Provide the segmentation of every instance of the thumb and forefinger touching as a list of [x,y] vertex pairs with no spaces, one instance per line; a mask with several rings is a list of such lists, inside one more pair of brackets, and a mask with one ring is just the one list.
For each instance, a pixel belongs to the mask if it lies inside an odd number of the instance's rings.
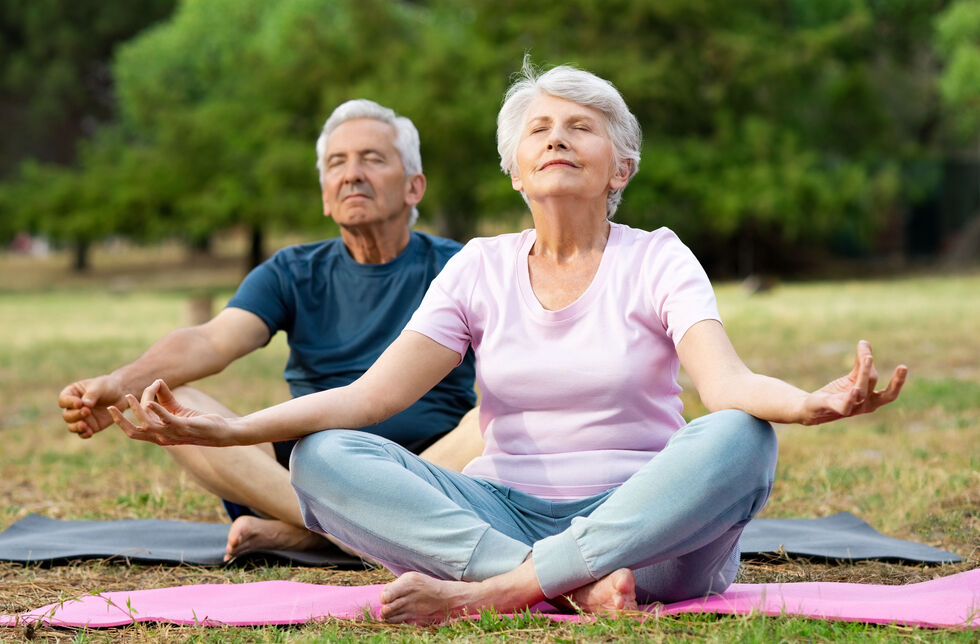
[[872,349],[870,343],[865,340],[860,340],[857,345],[854,368],[852,372],[853,387],[846,415],[871,412],[882,406],[895,400],[898,396],[907,377],[908,369],[906,365],[902,364],[897,366],[884,390],[875,390],[878,380],[878,374],[874,364]]

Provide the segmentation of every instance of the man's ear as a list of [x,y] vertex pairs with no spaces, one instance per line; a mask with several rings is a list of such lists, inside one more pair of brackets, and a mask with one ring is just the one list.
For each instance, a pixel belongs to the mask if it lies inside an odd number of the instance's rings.
[[406,204],[413,207],[420,203],[425,193],[427,182],[425,177],[422,173],[413,175],[408,179],[406,187],[405,198]]

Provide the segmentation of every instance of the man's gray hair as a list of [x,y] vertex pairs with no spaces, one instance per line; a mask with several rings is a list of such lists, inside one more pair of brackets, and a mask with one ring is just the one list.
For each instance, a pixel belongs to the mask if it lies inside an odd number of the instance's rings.
[[[609,82],[591,73],[567,65],[557,66],[542,74],[538,73],[531,64],[529,58],[525,57],[519,77],[506,92],[497,120],[497,146],[503,172],[512,176],[517,174],[517,151],[526,119],[527,110],[533,100],[544,93],[596,109],[604,115],[609,136],[612,144],[617,167],[626,162],[630,162],[629,180],[637,173],[640,157],[641,131],[638,121],[630,111],[618,90]],[[610,192],[607,198],[607,217],[612,218],[622,198],[622,188]]]
[[[334,130],[346,121],[362,118],[374,119],[391,125],[396,131],[394,146],[399,153],[406,177],[423,173],[422,166],[419,133],[411,120],[406,117],[397,115],[394,111],[375,102],[365,99],[354,99],[343,103],[336,108],[326,120],[316,143],[317,167],[319,180],[322,188],[325,174],[325,158],[328,138]],[[409,226],[414,225],[418,218],[418,209],[413,206],[409,220]]]

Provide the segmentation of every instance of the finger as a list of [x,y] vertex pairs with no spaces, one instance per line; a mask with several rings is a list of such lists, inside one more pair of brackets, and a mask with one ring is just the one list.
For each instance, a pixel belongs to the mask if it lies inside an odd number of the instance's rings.
[[865,356],[859,366],[849,397],[849,403],[853,405],[859,405],[865,402],[869,396],[871,390],[870,385],[871,358]]
[[869,355],[871,355],[870,344],[864,340],[859,340],[856,346],[854,365],[850,374],[852,378],[856,378],[860,370],[864,363],[864,358]]
[[79,408],[81,409],[71,408],[63,409],[62,415],[64,422],[71,424],[82,420],[91,414],[91,410],[85,407]]
[[78,383],[73,383],[65,387],[59,394],[58,401],[59,407],[66,409],[76,409],[82,406],[82,401],[80,396],[80,392],[78,387]]
[[174,415],[162,405],[155,401],[151,401],[145,404],[145,408],[156,414],[160,419],[162,423],[171,424],[177,423],[187,419],[182,419]]
[[126,434],[132,438],[143,438],[141,430],[130,422],[116,406],[108,406],[108,410],[115,424],[121,428]]
[[173,394],[166,383],[161,379],[157,380],[159,386],[156,395],[156,400],[165,407],[170,409],[175,408],[178,404]]
[[900,365],[894,371],[887,387],[876,395],[877,407],[891,402],[897,398],[901,391],[907,378],[908,368],[904,365]]
[[144,404],[149,402],[155,399],[163,382],[161,379],[157,379],[144,389],[140,398],[140,402]]
[[98,424],[98,422],[90,413],[81,420],[79,424],[83,426],[84,428],[80,435],[84,438],[89,438],[101,429]]
[[847,417],[853,414],[855,408],[861,404],[865,395],[864,391],[858,386],[853,386],[846,397],[842,398],[840,403],[836,405],[832,403],[829,405],[833,410],[838,412],[841,417]]
[[150,422],[141,405],[139,400],[137,400],[135,396],[131,394],[127,394],[125,398],[133,414],[140,426],[148,428],[150,424]]
[[870,393],[874,392],[876,385],[877,385],[879,376],[876,368],[872,361],[868,375],[868,387],[867,391]]
[[147,428],[134,425],[123,414],[116,406],[111,406],[107,408],[114,421],[130,438],[157,444],[161,444],[159,437],[151,430]]
[[85,438],[91,435],[90,429],[84,421],[80,421],[78,422],[70,423],[68,426],[68,430],[73,433],[77,434],[81,438]]

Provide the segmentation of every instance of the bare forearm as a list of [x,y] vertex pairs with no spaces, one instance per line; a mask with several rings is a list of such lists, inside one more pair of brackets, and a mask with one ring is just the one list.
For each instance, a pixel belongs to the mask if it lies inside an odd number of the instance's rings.
[[363,394],[364,387],[354,384],[296,398],[242,417],[232,422],[233,444],[255,444],[264,442],[296,439],[324,429],[357,429],[376,424],[400,411],[399,406],[393,406],[382,401],[373,401]]
[[297,438],[325,429],[358,429],[376,424],[409,407],[444,377],[459,361],[459,354],[415,332],[405,332],[388,348],[371,368],[352,384],[297,398],[241,418],[232,425],[236,440],[248,444]]
[[803,415],[803,405],[808,393],[779,379],[754,373],[746,370],[746,372],[726,379],[718,384],[714,392],[702,396],[702,400],[711,412],[726,409],[738,409],[763,420],[784,424],[801,422]]
[[217,351],[206,335],[201,332],[199,326],[174,330],[155,343],[138,359],[113,371],[111,375],[119,381],[124,390],[137,396],[157,378],[162,379],[172,387],[179,386],[219,372],[227,366],[229,360]]

